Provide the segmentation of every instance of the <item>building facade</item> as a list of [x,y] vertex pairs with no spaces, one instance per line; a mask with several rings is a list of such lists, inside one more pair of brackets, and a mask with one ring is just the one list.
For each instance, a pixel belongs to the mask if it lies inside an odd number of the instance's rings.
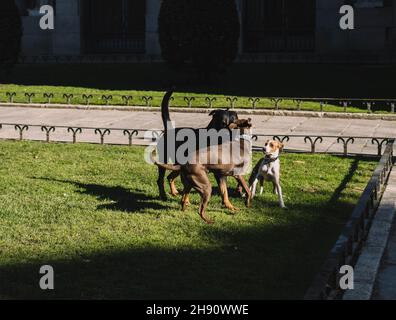
[[[336,59],[342,57],[351,57],[355,59],[371,59],[378,62],[396,59],[396,0],[236,0],[241,22],[240,59],[248,57],[258,59],[273,57],[288,59],[299,57],[304,60]],[[24,56],[57,56],[110,55],[136,55],[141,57],[160,58],[161,51],[158,39],[158,16],[162,0],[17,0],[23,20],[24,32],[22,47]],[[55,9],[55,30],[41,30],[39,26],[40,14],[39,7],[50,3]],[[355,7],[355,30],[341,30],[339,24],[341,16],[340,7],[349,3]]]

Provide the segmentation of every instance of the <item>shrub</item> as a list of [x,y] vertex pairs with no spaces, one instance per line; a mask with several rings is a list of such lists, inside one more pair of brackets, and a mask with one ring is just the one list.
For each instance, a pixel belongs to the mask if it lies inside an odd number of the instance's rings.
[[224,68],[235,60],[238,50],[238,42],[240,34],[240,24],[236,5],[234,0],[163,0],[159,17],[159,35],[163,59],[175,67],[181,67],[187,64],[191,64],[198,69],[204,71],[217,71]]
[[21,19],[19,13],[18,8],[13,0],[1,0],[0,21],[0,75],[10,71],[12,67],[17,61],[20,50],[20,46],[22,33]]

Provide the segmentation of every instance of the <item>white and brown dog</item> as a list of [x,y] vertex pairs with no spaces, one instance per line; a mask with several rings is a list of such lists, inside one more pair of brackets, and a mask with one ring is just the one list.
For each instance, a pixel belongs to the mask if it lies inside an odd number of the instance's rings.
[[252,175],[250,180],[251,184],[252,200],[255,196],[257,185],[260,181],[261,187],[260,194],[262,194],[264,190],[264,181],[269,181],[273,183],[274,188],[274,192],[278,195],[280,208],[286,208],[283,200],[282,189],[280,183],[280,164],[279,157],[285,145],[279,141],[269,140],[265,144],[263,150],[265,157],[261,159]]

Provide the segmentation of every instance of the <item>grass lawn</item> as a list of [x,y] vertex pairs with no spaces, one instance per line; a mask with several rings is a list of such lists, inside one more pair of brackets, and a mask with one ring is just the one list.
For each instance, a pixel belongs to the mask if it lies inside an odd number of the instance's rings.
[[[0,147],[0,297],[5,298],[202,298],[252,298],[302,298],[313,277],[334,243],[372,173],[376,162],[323,155],[286,154],[281,157],[283,185],[287,212],[277,208],[277,199],[268,189],[264,196],[258,196],[250,210],[244,208],[242,199],[231,199],[241,209],[235,216],[222,208],[219,195],[215,195],[210,202],[207,214],[216,221],[213,226],[204,225],[197,213],[199,198],[197,194],[192,195],[192,206],[185,214],[179,211],[179,198],[163,202],[157,199],[156,168],[144,163],[142,147],[101,146],[84,144],[54,144],[2,141]],[[55,272],[55,290],[49,293],[38,289],[39,267],[45,264],[53,265]]]
[[[64,95],[73,95],[70,103],[83,105],[87,104],[87,100],[82,95],[93,95],[89,100],[89,104],[94,105],[114,105],[121,106],[126,104],[136,106],[152,106],[156,107],[160,106],[165,92],[161,91],[116,90],[103,90],[91,88],[71,87],[43,86],[3,85],[0,88],[0,102],[9,102],[8,93],[16,92],[16,96],[13,98],[13,102],[26,103],[30,100],[25,94],[36,94],[30,98],[32,103],[47,103],[49,99],[43,95],[46,93],[52,93],[51,103],[67,104],[67,99]],[[219,108],[231,107],[231,101],[226,99],[232,99],[236,98],[218,94],[200,93],[182,92],[180,93],[175,93],[171,102],[171,106],[176,107],[195,107],[200,108],[209,107],[209,102],[207,98],[213,99],[210,107]],[[270,98],[260,97],[256,103],[255,108],[260,109],[275,109],[275,102]],[[248,97],[238,96],[233,106],[241,109],[252,108],[252,100]],[[295,101],[291,99],[285,99],[279,102],[279,110],[296,110],[297,106]],[[320,111],[320,102],[304,101],[300,105],[300,110]],[[334,105],[327,104],[322,109],[327,112],[343,112],[343,107]],[[364,109],[352,106],[348,106],[348,112],[361,113]],[[108,96],[112,94],[112,100],[107,100],[102,97]],[[124,100],[123,96],[132,97],[130,101]]]
[[[178,107],[185,107],[189,104],[183,97],[196,97],[191,103],[191,107],[208,107],[207,96],[214,97],[213,107],[228,107],[232,103],[226,99],[236,97],[235,108],[252,108],[252,102],[248,97],[260,97],[255,107],[273,109],[275,104],[270,97],[287,97],[278,105],[281,110],[296,110],[297,106],[292,97],[305,98],[358,98],[362,99],[389,98],[395,99],[391,82],[385,82],[386,76],[393,79],[396,72],[394,67],[375,67],[365,66],[284,64],[283,65],[249,64],[245,63],[235,64],[225,74],[219,75],[211,84],[203,84],[194,80],[194,74],[175,73],[163,64],[73,64],[59,65],[45,64],[18,66],[11,77],[0,85],[0,103],[9,101],[6,92],[16,92],[15,102],[27,102],[29,98],[24,93],[36,93],[30,100],[37,103],[46,103],[49,99],[43,96],[44,93],[53,93],[52,103],[67,103],[64,94],[73,94],[72,104],[86,104],[83,94],[93,96],[89,103],[100,105],[125,105],[122,95],[134,97],[128,103],[132,105],[147,105],[144,96],[154,98],[148,103],[153,106],[159,106],[163,96],[163,90],[171,83],[177,83],[177,92],[171,105]],[[320,111],[320,103],[305,101],[300,106],[301,110]],[[367,112],[366,106],[359,102],[353,102],[348,108],[348,112]],[[337,101],[324,106],[325,112],[344,112]],[[382,113],[390,111],[390,106],[379,102],[372,107],[373,111]],[[113,94],[113,99],[106,101],[101,96]],[[366,82],[368,78],[377,80],[374,82]]]

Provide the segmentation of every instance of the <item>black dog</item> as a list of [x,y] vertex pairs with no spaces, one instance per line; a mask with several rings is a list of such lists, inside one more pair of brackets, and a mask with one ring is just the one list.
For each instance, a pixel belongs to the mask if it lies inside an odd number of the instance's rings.
[[[169,101],[174,91],[168,91],[165,95],[162,102],[161,111],[164,128],[165,131],[158,143],[159,157],[161,163],[168,163],[169,160],[176,164],[178,163],[174,156],[174,155],[168,153],[168,137],[170,130],[174,130],[174,137],[176,137],[178,132],[183,129],[189,129],[194,130],[195,136],[197,140],[196,143],[197,148],[199,144],[199,129],[187,128],[169,128],[170,120],[171,122],[169,111]],[[200,128],[203,129],[214,129],[218,131],[223,129],[227,129],[231,124],[238,120],[238,116],[236,112],[227,110],[219,110],[221,109],[212,111],[209,115],[213,117],[207,128]],[[166,200],[165,183],[165,179],[166,169],[162,168],[159,168],[159,174],[157,182],[161,199]],[[175,185],[175,179],[179,176],[180,172],[174,170],[167,178],[170,185],[171,195],[177,196],[178,192]],[[176,150],[188,140],[183,141],[178,141],[174,140],[170,141],[174,144]],[[219,144],[223,143],[224,141],[219,142]]]

